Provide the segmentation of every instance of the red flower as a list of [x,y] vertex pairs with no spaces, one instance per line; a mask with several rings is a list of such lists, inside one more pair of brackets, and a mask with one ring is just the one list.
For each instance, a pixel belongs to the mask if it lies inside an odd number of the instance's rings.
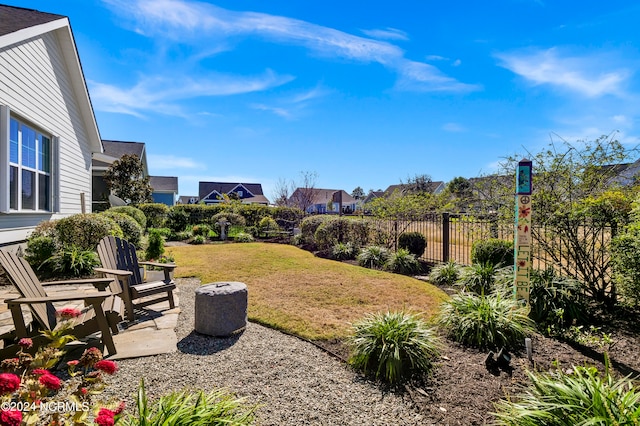
[[32,374],[36,375],[40,375],[51,374],[48,370],[44,369],[34,369],[33,371],[32,369]]
[[47,389],[52,390],[56,390],[60,389],[61,385],[61,380],[57,377],[55,375],[48,373],[50,374],[45,374],[41,375],[39,379],[39,383],[46,387]]
[[4,409],[0,413],[0,425],[5,426],[19,426],[22,422],[22,414],[20,411],[13,409],[8,410]]
[[110,375],[113,375],[118,369],[118,368],[117,364],[113,361],[109,360],[103,360],[97,362],[93,367],[104,372]]
[[114,414],[116,414],[117,415],[122,413],[126,405],[124,401],[121,401],[118,406],[114,412]]
[[88,391],[86,387],[82,387],[80,390],[80,392],[84,395],[85,395],[89,392]]
[[2,373],[0,376],[0,394],[6,394],[11,393],[19,389],[20,383],[20,379],[17,375],[10,373]]
[[81,315],[82,312],[78,309],[72,308],[64,308],[57,311],[57,315],[62,319],[66,319],[64,320],[75,318]]
[[28,338],[23,338],[19,340],[18,345],[22,347],[24,349],[28,349],[32,347],[33,343],[32,339]]
[[114,418],[116,414],[110,410],[102,407],[99,411],[97,416],[94,421],[95,423],[101,426],[113,426],[115,422]]

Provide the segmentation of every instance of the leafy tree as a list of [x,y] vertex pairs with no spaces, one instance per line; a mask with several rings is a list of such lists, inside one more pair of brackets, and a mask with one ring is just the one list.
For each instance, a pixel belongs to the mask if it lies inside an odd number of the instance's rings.
[[424,174],[421,175],[416,175],[412,178],[409,178],[406,183],[402,183],[403,193],[431,193],[432,191],[431,185],[433,181],[430,175]]
[[108,187],[113,194],[121,198],[130,204],[136,205],[152,201],[151,200],[152,189],[149,182],[149,177],[144,175],[144,171],[142,163],[136,155],[129,155],[127,154],[114,162],[107,170],[104,175],[104,179]]
[[352,191],[351,196],[355,198],[357,200],[361,200],[365,198],[366,196],[364,190],[359,186]]
[[[602,136],[594,141],[571,144],[564,141],[558,146],[550,144],[549,148],[535,155],[531,155],[534,169],[532,203],[535,225],[531,230],[534,242],[547,260],[551,260],[561,270],[561,274],[585,282],[587,294],[597,300],[610,303],[616,302],[615,283],[611,282],[610,271],[611,262],[607,244],[602,244],[627,222],[634,187],[618,185],[619,169],[613,166],[627,162],[638,150],[627,149],[611,136]],[[517,157],[509,157],[503,165],[505,171],[511,170],[512,175],[518,161]]]

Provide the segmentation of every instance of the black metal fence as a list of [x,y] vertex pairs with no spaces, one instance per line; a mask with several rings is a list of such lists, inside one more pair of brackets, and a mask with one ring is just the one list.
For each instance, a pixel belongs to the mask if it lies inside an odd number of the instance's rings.
[[[471,264],[471,250],[474,242],[491,238],[514,240],[514,222],[501,221],[492,216],[476,216],[468,214],[432,213],[420,218],[404,221],[374,221],[377,231],[380,235],[379,240],[397,248],[398,236],[404,232],[418,232],[426,236],[427,246],[421,259],[436,264],[453,260],[460,264],[467,265]],[[570,235],[557,235],[553,229],[548,229],[540,224],[536,225],[534,217],[532,240],[533,268],[543,269],[550,265],[567,276],[581,276],[591,282],[589,275],[597,274],[600,278],[592,278],[609,280],[611,274],[609,263],[609,247],[612,235],[611,228],[599,226],[590,226],[587,222],[580,226]],[[580,270],[585,264],[576,265],[573,261],[576,257],[576,250],[580,251],[581,258],[586,260],[590,270]]]

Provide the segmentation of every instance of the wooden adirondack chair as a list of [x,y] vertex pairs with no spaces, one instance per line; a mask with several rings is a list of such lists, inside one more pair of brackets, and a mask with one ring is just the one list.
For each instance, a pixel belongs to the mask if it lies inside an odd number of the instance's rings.
[[[53,330],[57,324],[56,309],[52,302],[83,301],[85,306],[80,316],[71,320],[71,334],[77,338],[83,338],[97,332],[101,332],[101,339],[111,356],[117,352],[111,335],[118,333],[117,324],[122,321],[123,307],[122,300],[116,295],[122,291],[118,282],[113,277],[82,280],[59,281],[43,283],[39,281],[29,263],[24,259],[13,253],[0,250],[0,265],[8,278],[22,296],[18,298],[5,300],[11,312],[15,328],[14,336],[16,341],[23,337],[37,336],[40,329]],[[43,285],[93,284],[96,290],[91,292],[62,292],[48,295]],[[29,327],[25,323],[22,311],[21,305],[26,305],[30,308],[33,320]]]
[[[112,236],[107,236],[100,241],[97,249],[103,268],[94,269],[108,277],[117,277],[124,289],[121,296],[125,303],[126,319],[130,321],[135,319],[134,309],[143,307],[163,301],[168,301],[171,309],[175,307],[173,292],[176,287],[170,275],[177,265],[152,262],[139,262],[134,245],[120,238]],[[141,275],[140,266],[149,266],[162,267],[164,271],[164,280],[144,282]],[[159,295],[161,297],[149,298],[154,295]],[[135,301],[142,298],[147,298],[143,301]]]

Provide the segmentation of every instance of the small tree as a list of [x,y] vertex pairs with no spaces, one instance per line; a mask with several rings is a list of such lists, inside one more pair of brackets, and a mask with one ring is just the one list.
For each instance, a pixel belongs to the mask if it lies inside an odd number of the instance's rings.
[[302,211],[307,212],[308,208],[313,205],[316,192],[315,186],[318,176],[316,172],[300,172],[301,178],[299,184],[292,183],[292,186],[298,186],[293,192],[290,198],[292,206],[300,208]]
[[352,191],[351,196],[355,198],[357,200],[361,200],[365,198],[366,196],[364,190],[359,186]]
[[141,160],[135,155],[131,155],[127,154],[114,162],[107,170],[104,175],[104,179],[110,191],[130,204],[136,205],[152,201],[151,200],[152,189],[149,182],[149,177],[144,175],[144,169]]

